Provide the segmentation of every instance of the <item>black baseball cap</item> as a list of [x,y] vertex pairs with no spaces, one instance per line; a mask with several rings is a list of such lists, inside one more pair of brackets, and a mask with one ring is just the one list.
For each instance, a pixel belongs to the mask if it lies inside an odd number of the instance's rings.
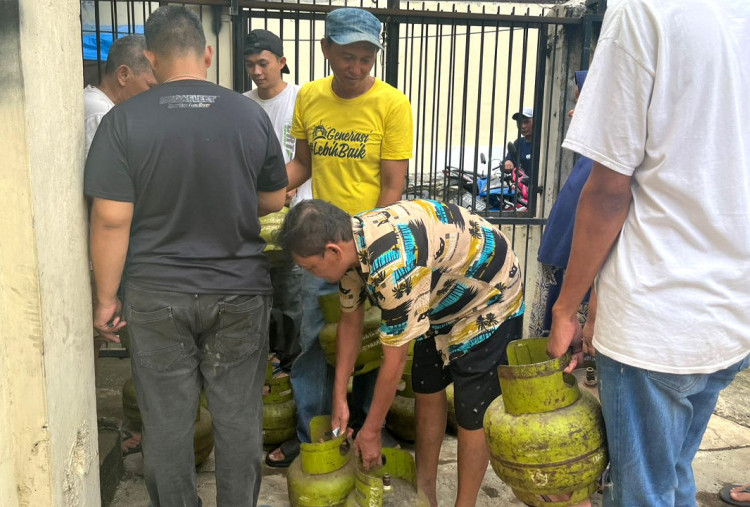
[[[246,55],[259,53],[265,50],[272,52],[278,57],[284,57],[283,44],[280,38],[271,32],[263,29],[254,29],[245,37],[244,54]],[[282,73],[291,73],[287,64],[282,68]]]

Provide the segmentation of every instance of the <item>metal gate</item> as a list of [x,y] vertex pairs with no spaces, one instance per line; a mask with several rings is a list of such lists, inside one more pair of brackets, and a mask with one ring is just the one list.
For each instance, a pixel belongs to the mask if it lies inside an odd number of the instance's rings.
[[[244,36],[252,29],[265,28],[281,36],[291,73],[286,79],[300,84],[329,75],[329,70],[318,45],[324,33],[324,18],[330,10],[344,6],[366,8],[384,23],[383,38],[384,48],[373,73],[405,93],[411,101],[414,117],[414,151],[405,198],[426,197],[460,203],[502,227],[523,264],[527,284],[535,276],[538,245],[547,214],[574,161],[572,155],[559,148],[567,122],[566,111],[572,106],[573,72],[587,66],[606,4],[605,0],[586,0],[589,5],[517,4],[502,2],[462,1],[335,0],[253,1],[244,0],[184,0],[181,4],[197,9],[207,33],[215,34],[215,81],[220,82],[220,65],[232,67],[230,86],[242,93],[253,86],[245,71],[243,51]],[[147,15],[163,2],[111,0],[82,0],[84,38],[95,39],[96,60],[107,59],[101,52],[102,42],[122,34],[140,32]],[[533,147],[527,207],[517,208],[517,196],[508,191],[498,167],[508,151],[508,144],[520,136],[519,128],[510,116],[524,107],[534,107]],[[492,203],[493,176],[500,176],[500,208]],[[449,175],[468,178],[474,185],[460,186]],[[229,31],[230,37],[219,38],[219,33]],[[484,179],[484,192],[475,184]],[[504,199],[511,204],[503,210]]]

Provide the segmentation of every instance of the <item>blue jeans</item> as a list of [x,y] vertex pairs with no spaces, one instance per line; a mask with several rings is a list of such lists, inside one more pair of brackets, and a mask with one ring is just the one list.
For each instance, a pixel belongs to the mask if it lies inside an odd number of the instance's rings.
[[600,381],[599,387],[606,429],[611,467],[610,474],[611,483],[604,495],[604,506],[637,507],[687,507],[696,505],[696,490],[692,467],[692,461],[699,448],[702,437],[715,407],[719,392],[731,383],[737,373],[747,367],[750,356],[730,367],[711,374],[669,374],[645,370],[620,363],[600,353],[596,357]]
[[204,389],[209,403],[215,443],[217,506],[251,506],[257,503],[262,473],[262,394],[268,350],[268,325],[271,296],[189,294],[144,290],[128,285],[125,289],[125,316],[129,330],[133,377],[143,424],[144,475],[152,506],[201,506],[201,501],[197,494],[193,443],[194,423],[198,409],[200,390]]
[[[309,423],[313,416],[330,414],[334,379],[334,370],[327,362],[319,341],[318,336],[325,324],[318,297],[338,291],[338,285],[329,283],[305,271],[302,284],[302,321],[300,333],[300,351],[291,368],[291,380],[297,411],[297,432],[300,442],[310,443]],[[361,425],[370,405],[378,370],[354,378],[353,391],[354,404],[351,410],[351,426]]]

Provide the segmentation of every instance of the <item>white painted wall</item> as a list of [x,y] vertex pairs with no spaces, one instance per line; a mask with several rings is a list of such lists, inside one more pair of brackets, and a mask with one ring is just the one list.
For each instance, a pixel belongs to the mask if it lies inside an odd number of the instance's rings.
[[60,0],[45,3],[32,0],[12,0],[3,2],[0,13],[0,53],[7,56],[0,74],[0,151],[3,155],[0,186],[4,209],[0,221],[0,419],[4,433],[0,445],[0,502],[4,506],[23,505],[92,506],[99,505],[98,452],[94,386],[90,296],[86,249],[86,215],[82,191],[83,147],[82,119],[83,115],[79,0]]

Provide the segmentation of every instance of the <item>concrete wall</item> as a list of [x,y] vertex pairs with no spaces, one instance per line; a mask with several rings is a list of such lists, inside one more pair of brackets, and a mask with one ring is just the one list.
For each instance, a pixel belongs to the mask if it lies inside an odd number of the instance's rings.
[[82,192],[83,145],[82,118],[82,81],[79,0],[40,2],[33,0],[4,0],[0,5],[0,52],[6,57],[0,71],[0,151],[3,155],[0,180],[3,209],[0,220],[0,420],[3,435],[0,439],[0,497],[2,505],[62,506],[99,505],[99,492],[90,297],[86,248],[86,215]]

